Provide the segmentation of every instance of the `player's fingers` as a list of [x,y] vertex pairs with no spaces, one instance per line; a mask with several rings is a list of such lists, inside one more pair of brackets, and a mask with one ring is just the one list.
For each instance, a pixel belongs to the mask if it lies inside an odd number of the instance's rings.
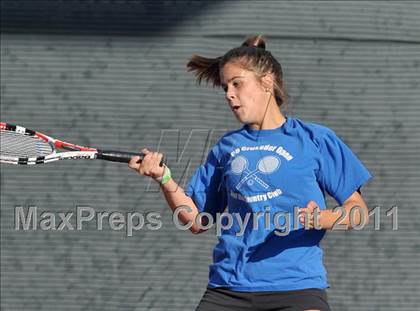
[[312,200],[307,204],[306,208],[312,211],[317,208],[318,208],[318,206],[316,202]]
[[159,166],[159,164],[162,158],[162,154],[157,152],[154,152],[153,154],[154,166],[160,167]]
[[161,153],[159,153],[158,156],[158,161],[157,163],[159,167],[163,167],[163,165],[161,165],[162,161],[164,157],[165,156]]
[[156,177],[154,178],[161,177],[162,177],[164,173],[164,167],[160,166],[160,163],[163,156],[162,154],[157,152],[153,152],[151,162],[153,163],[151,168],[151,174],[152,174]]
[[150,152],[147,148],[143,148],[140,152],[141,152],[142,156],[141,155],[137,161],[137,163],[142,163],[143,160],[146,155],[150,153]]
[[144,148],[140,151],[145,155],[146,155],[152,152],[146,148]]
[[300,217],[305,215],[303,214],[307,214],[311,212],[309,208],[299,208],[298,211],[298,216]]
[[163,157],[163,154],[159,152],[157,152],[156,157],[156,158],[158,162],[158,164],[162,161]]
[[311,230],[314,226],[314,223],[313,218],[312,216],[309,222],[309,228],[311,228]]
[[301,225],[303,225],[306,229],[310,229],[314,228],[314,222],[313,218],[308,218],[306,222],[305,220],[305,216],[301,215],[303,216],[299,217],[299,221]]
[[142,172],[143,170],[144,175],[154,177],[156,174],[155,170],[156,172],[157,153],[155,152],[151,152],[151,151],[145,155],[142,162],[141,166]]
[[300,224],[304,224],[305,218],[303,214],[300,214],[299,216],[299,220]]
[[131,158],[128,164],[128,165],[131,169],[138,170],[138,169],[140,165],[141,158],[139,156],[135,156]]
[[310,227],[308,228],[312,228],[314,222],[313,221],[313,209],[310,205],[310,207],[303,208],[299,208],[298,211],[298,217],[300,224],[305,225]]
[[153,152],[148,151],[144,156],[141,162],[142,168],[144,168],[146,170],[151,169],[149,168],[153,166]]

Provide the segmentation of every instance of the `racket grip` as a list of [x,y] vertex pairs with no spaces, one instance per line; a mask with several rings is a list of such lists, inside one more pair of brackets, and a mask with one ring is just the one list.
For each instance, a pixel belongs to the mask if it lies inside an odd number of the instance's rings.
[[[99,159],[109,161],[125,163],[129,163],[129,162],[133,156],[138,156],[140,157],[140,161],[143,159],[144,155],[143,153],[136,153],[119,151],[107,150],[98,150],[98,152],[96,158]],[[159,165],[163,166],[164,162],[163,158]]]

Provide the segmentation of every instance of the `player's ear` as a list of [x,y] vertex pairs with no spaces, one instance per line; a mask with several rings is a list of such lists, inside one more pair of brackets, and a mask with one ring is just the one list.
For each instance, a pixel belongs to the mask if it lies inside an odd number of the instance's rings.
[[265,90],[269,90],[271,92],[272,89],[273,91],[274,83],[273,77],[271,73],[265,73],[261,78],[261,82],[264,89]]

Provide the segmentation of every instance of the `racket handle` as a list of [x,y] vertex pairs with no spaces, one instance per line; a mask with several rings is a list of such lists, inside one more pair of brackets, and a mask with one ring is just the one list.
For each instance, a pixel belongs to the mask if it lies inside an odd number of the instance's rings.
[[[119,151],[107,150],[98,150],[98,152],[96,158],[99,159],[109,161],[125,163],[129,163],[129,162],[133,156],[138,156],[140,157],[140,161],[143,159],[144,155],[143,153],[136,153]],[[163,166],[164,162],[163,158],[159,165]]]

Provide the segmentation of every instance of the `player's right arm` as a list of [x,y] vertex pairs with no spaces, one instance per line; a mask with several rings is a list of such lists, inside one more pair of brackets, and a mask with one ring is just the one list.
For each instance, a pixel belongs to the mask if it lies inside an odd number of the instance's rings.
[[[197,206],[191,198],[185,194],[184,190],[171,178],[164,184],[160,186],[164,194],[166,200],[170,208],[174,213],[177,212],[178,220],[184,225],[189,224],[191,225],[189,229],[191,232],[196,234],[205,231],[201,229],[201,227],[196,221],[197,216],[199,213]],[[160,165],[163,155],[157,152],[152,152],[143,148],[142,152],[144,156],[140,164],[138,162],[140,157],[133,157],[129,163],[129,167],[138,172],[139,174],[150,177],[156,180],[160,178],[164,175],[165,167]]]

